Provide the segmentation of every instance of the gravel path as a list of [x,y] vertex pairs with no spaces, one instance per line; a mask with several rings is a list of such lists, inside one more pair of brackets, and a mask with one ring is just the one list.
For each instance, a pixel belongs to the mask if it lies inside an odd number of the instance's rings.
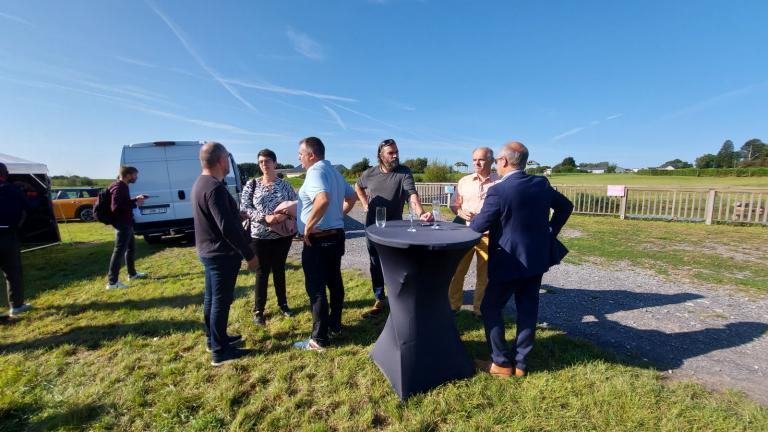
[[[631,362],[654,367],[674,378],[694,380],[714,390],[738,389],[760,403],[768,406],[768,299],[751,299],[731,290],[718,291],[707,287],[662,279],[653,272],[616,265],[611,269],[590,265],[563,265],[555,267],[544,277],[539,319],[542,325],[558,328],[573,336],[589,340]],[[356,208],[347,219],[346,253],[341,266],[368,273],[368,260],[361,211]],[[475,274],[473,263],[465,281],[465,308],[471,308]],[[295,241],[290,253],[292,258],[300,259],[301,243]],[[511,301],[505,311],[514,316],[514,305]]]

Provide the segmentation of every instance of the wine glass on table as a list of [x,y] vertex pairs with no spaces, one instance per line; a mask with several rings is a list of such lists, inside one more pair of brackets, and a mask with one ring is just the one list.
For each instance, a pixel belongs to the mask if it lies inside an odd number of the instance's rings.
[[377,227],[384,228],[386,224],[386,207],[376,207],[376,215],[375,219],[376,225]]
[[440,203],[439,199],[434,199],[432,202],[432,211],[434,222],[433,229],[439,229],[439,223],[441,214],[440,211]]
[[410,202],[407,203],[408,207],[408,214],[410,222],[410,227],[406,230],[409,232],[416,232],[416,228],[415,230],[414,225],[415,212],[410,203]]

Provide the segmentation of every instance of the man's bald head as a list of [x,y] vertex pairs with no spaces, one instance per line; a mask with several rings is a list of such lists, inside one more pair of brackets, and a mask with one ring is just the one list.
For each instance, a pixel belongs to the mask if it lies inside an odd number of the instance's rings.
[[525,170],[529,156],[529,152],[526,146],[520,142],[512,141],[504,145],[499,152],[498,157],[504,157],[514,169]]
[[218,164],[222,157],[228,156],[228,151],[223,145],[217,142],[207,142],[200,148],[199,158],[203,167],[208,169],[213,168]]

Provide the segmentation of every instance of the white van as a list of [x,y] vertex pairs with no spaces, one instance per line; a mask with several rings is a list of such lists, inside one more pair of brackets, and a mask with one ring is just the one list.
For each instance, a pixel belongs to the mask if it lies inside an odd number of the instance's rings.
[[[141,194],[149,196],[141,207],[134,211],[135,221],[135,234],[142,235],[148,243],[154,243],[164,236],[189,235],[194,232],[191,194],[193,185],[201,171],[199,152],[204,141],[157,141],[123,146],[120,165],[137,167],[139,174],[137,182],[129,186],[132,197]],[[231,194],[237,201],[242,189],[239,170],[235,161],[230,154],[231,170],[225,181]]]

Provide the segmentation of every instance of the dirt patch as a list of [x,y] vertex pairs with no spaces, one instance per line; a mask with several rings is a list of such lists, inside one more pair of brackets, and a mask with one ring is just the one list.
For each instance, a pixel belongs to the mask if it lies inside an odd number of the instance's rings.
[[573,238],[582,237],[585,235],[582,231],[575,229],[565,228],[560,232],[559,236],[566,238]]

